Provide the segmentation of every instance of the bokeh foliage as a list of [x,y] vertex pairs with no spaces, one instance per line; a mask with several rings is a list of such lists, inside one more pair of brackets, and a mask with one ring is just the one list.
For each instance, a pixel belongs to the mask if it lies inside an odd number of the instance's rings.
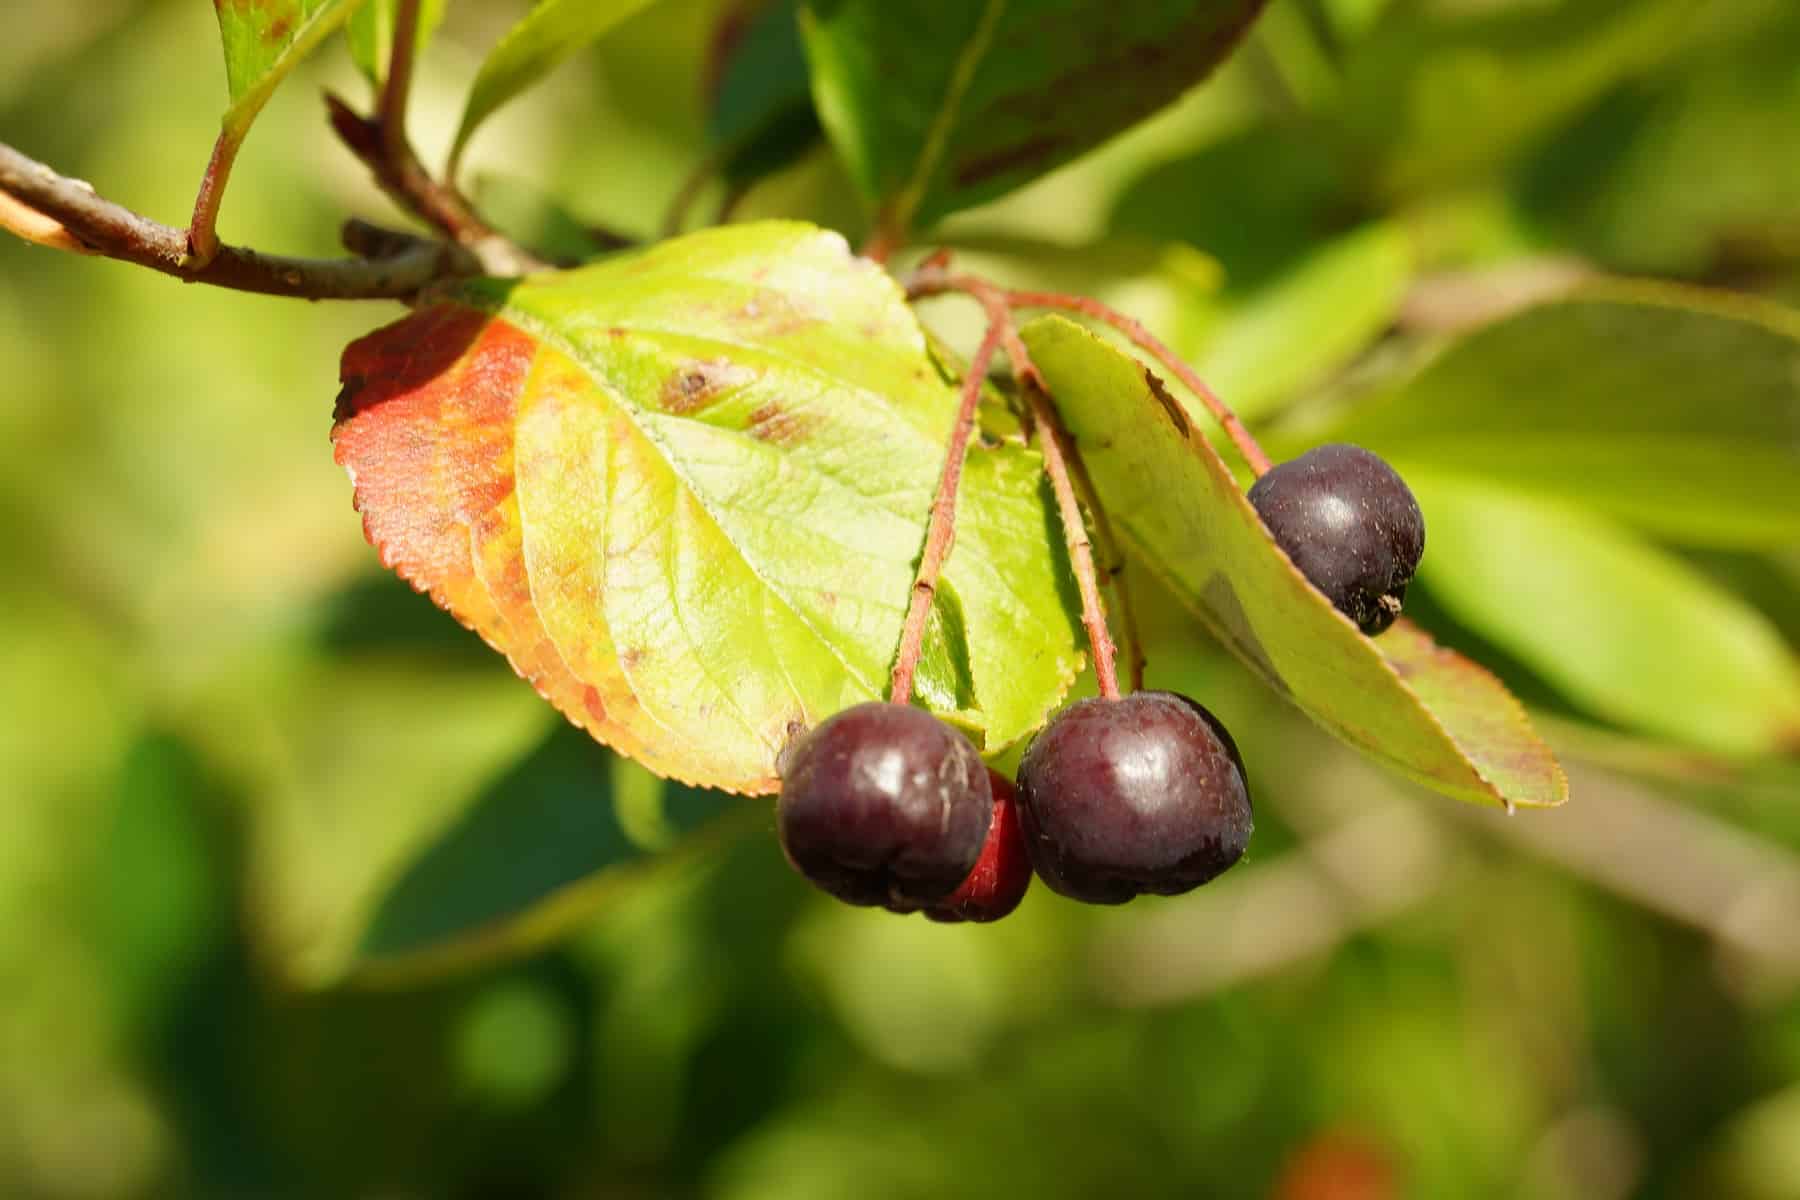
[[[11,534],[0,580],[0,973],[0,1194],[38,1196],[258,1195],[900,1197],[974,1194],[1327,1197],[1322,1179],[1362,1178],[1371,1196],[1800,1197],[1800,783],[1786,711],[1800,626],[1795,305],[1800,299],[1800,25],[1788,0],[1697,6],[1670,0],[1275,0],[1243,50],[1205,90],[1077,164],[943,226],[966,260],[1018,284],[1097,292],[1163,331],[1284,447],[1356,435],[1418,470],[1433,538],[1410,613],[1524,696],[1570,768],[1571,804],[1513,818],[1452,806],[1381,774],[1308,725],[1212,646],[1168,596],[1144,597],[1154,683],[1201,695],[1239,734],[1260,808],[1251,860],[1196,896],[1096,913],[1036,891],[1000,926],[950,929],[830,905],[782,864],[765,806],[662,790],[573,735],[474,638],[374,567],[326,440],[340,347],[398,310],[304,305],[192,289],[126,266],[0,243],[0,515]],[[466,177],[521,238],[565,252],[594,226],[647,235],[720,128],[700,83],[717,1],[661,0],[494,115],[470,146]],[[178,222],[216,131],[227,81],[204,5],[116,1],[19,12],[0,48],[0,137],[137,208]],[[296,68],[245,144],[220,224],[228,241],[324,255],[346,211],[398,220],[327,134],[314,95],[365,87],[342,38]],[[472,79],[524,5],[450,4],[421,67],[417,136],[440,162]],[[784,150],[735,211],[802,217],[861,236],[868,211],[828,152]],[[1615,272],[1666,276],[1652,296],[1568,292]],[[1678,314],[1648,333],[1613,319],[1632,304]],[[967,345],[949,302],[927,317]]]

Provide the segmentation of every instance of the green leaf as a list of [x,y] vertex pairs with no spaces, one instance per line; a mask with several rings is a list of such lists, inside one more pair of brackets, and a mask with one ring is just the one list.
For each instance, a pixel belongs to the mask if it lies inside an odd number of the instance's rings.
[[1566,230],[1585,251],[1628,270],[1687,275],[1793,259],[1800,232],[1800,157],[1793,132],[1800,127],[1800,71],[1796,71],[1793,47],[1800,42],[1800,7],[1770,4],[1759,27],[1748,31],[1730,53],[1706,55],[1655,87],[1617,94],[1546,147],[1523,180],[1522,196],[1536,220]]
[[800,41],[797,0],[776,0],[756,5],[756,10],[746,17],[740,12],[733,15],[743,21],[742,30],[717,66],[717,86],[709,101],[708,136],[719,143],[733,141],[768,119],[774,112],[796,105],[810,106],[805,54]]
[[905,4],[884,0],[804,0],[801,21],[819,116],[866,198],[880,209],[885,226],[899,233],[1017,188],[1147,117],[1207,75],[1228,54],[1264,0],[927,0]]
[[1743,298],[1651,285],[1604,284],[1511,317],[1468,335],[1385,399],[1365,405],[1332,429],[1308,432],[1315,440],[1348,440],[1421,465],[1437,466],[1588,505],[1676,540],[1720,546],[1780,545],[1800,538],[1800,313]]
[[[354,344],[345,354],[336,448],[353,478],[368,534],[391,566],[484,636],[574,722],[662,775],[741,792],[774,791],[776,754],[796,729],[885,691],[956,400],[897,284],[875,265],[853,257],[840,237],[797,223],[723,226],[566,273],[472,283],[454,298]],[[1011,445],[971,451],[963,480],[957,534],[920,664],[919,697],[996,752],[1039,726],[1064,693],[1081,661],[1068,579],[1036,454]]]
[[487,785],[384,886],[362,931],[349,971],[361,981],[391,983],[541,946],[613,901],[649,873],[686,860],[721,837],[767,816],[736,803],[730,795],[665,783],[605,750],[577,728],[559,722],[546,739]]
[[485,60],[472,86],[451,150],[452,171],[475,130],[488,116],[571,56],[647,5],[652,0],[540,0],[528,14],[507,32]]
[[708,141],[728,151],[722,171],[733,183],[747,183],[785,167],[817,143],[822,134],[813,108],[799,32],[796,0],[756,3],[754,12],[733,11],[730,18],[742,22],[742,29],[717,66],[717,85],[709,101]]
[[1421,569],[1425,583],[1450,613],[1524,661],[1578,705],[1615,722],[1688,745],[1730,754],[1762,753],[1800,745],[1800,665],[1765,618],[1692,568],[1589,511],[1459,476],[1407,465],[1405,469],[1430,523],[1431,548]]
[[1623,81],[1645,73],[1679,52],[1700,11],[1685,0],[1587,0],[1579,4],[1501,5],[1467,11],[1444,5],[1399,5],[1348,58],[1342,101],[1330,116],[1350,132],[1364,154],[1379,158],[1377,185],[1387,192],[1408,194],[1476,179],[1539,141]]
[[[392,53],[399,0],[370,0],[355,11],[348,24],[347,37],[353,60],[370,82],[378,86],[385,80]],[[447,0],[420,0],[414,45],[414,57],[419,55],[442,20]]]
[[264,103],[291,69],[346,20],[363,0],[217,0],[215,5],[223,45],[230,101],[222,122],[225,132],[234,141],[240,141]]
[[1126,543],[1233,652],[1272,687],[1350,745],[1421,783],[1458,798],[1523,805],[1555,805],[1567,798],[1564,776],[1516,702],[1490,673],[1433,643],[1405,621],[1376,640],[1364,637],[1307,583],[1274,543],[1216,453],[1142,365],[1070,321],[1047,316],[1031,323],[1022,333],[1079,448],[1114,526]]
[[1413,257],[1408,236],[1398,224],[1379,223],[1327,243],[1254,292],[1238,297],[1227,292],[1210,315],[1189,314],[1189,320],[1205,327],[1182,338],[1182,344],[1209,385],[1247,421],[1268,412],[1348,363],[1391,325],[1413,276]]
[[293,671],[232,697],[229,717],[212,723],[226,734],[206,749],[235,775],[253,780],[257,802],[246,809],[250,824],[248,878],[256,882],[251,926],[261,951],[293,984],[314,987],[335,982],[355,963],[364,933],[392,885],[456,824],[484,787],[540,741],[551,724],[541,705],[492,659],[488,671],[407,657],[360,655],[339,661],[309,660]]
[[[1159,164],[1141,175],[1119,194],[1108,221],[1110,230],[1158,241],[1190,244],[1221,264],[1228,288],[1249,292],[1278,278],[1330,233],[1340,216],[1344,195],[1353,185],[1327,145],[1318,138],[1280,125],[1259,125],[1212,142],[1190,156]],[[1255,180],[1255,187],[1219,186],[1219,180]]]

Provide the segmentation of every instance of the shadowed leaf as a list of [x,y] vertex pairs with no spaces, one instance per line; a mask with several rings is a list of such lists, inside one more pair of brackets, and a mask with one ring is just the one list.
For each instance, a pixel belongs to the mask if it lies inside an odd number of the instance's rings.
[[860,188],[894,231],[927,226],[949,212],[991,199],[1044,174],[1152,114],[1208,74],[1226,57],[1262,6],[1263,0],[1202,0],[1195,4],[1154,0],[936,0],[905,4],[883,0],[805,0],[801,21],[819,116]]
[[728,794],[684,787],[643,776],[576,728],[559,724],[542,743],[482,789],[452,825],[419,852],[383,893],[363,931],[351,972],[370,982],[390,982],[539,946],[584,918],[639,875],[680,858],[667,852],[708,842],[701,832],[732,827],[717,820],[729,812],[743,812]]

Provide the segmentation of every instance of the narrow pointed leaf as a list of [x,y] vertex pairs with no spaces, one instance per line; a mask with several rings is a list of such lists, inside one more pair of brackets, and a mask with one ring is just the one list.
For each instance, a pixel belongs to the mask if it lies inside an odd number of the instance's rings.
[[1017,188],[1144,119],[1205,77],[1225,58],[1262,7],[1263,0],[949,0],[903,3],[886,0],[804,0],[802,22],[819,116],[859,186],[892,228],[903,231]]
[[745,823],[722,820],[729,813],[744,813],[728,795],[659,781],[617,758],[576,729],[560,724],[536,747],[481,788],[456,817],[381,888],[347,968],[362,983],[395,983],[520,953],[542,945],[625,894],[638,881],[683,859]]
[[1566,799],[1566,783],[1549,750],[1532,730],[1521,707],[1492,675],[1402,622],[1378,639],[1365,638],[1308,584],[1274,543],[1216,452],[1141,364],[1068,320],[1046,316],[1027,325],[1023,337],[1055,397],[1116,529],[1135,551],[1235,654],[1278,691],[1347,743],[1398,771],[1446,794],[1472,800],[1523,805],[1555,805]]
[[[955,402],[896,283],[833,235],[796,223],[724,226],[574,271],[519,281],[484,281],[349,348],[335,442],[382,560],[480,633],[574,722],[663,776],[746,793],[774,790],[776,754],[794,730],[885,691]],[[995,751],[1039,726],[1079,668],[1078,640],[1035,454],[1012,446],[970,453],[957,532],[920,666],[919,698]]]
[[1434,547],[1423,568],[1428,587],[1453,615],[1527,663],[1579,705],[1614,722],[1673,741],[1728,754],[1756,754],[1800,746],[1800,664],[1765,617],[1685,564],[1593,512],[1448,473],[1406,466],[1406,473],[1430,519]]
[[1470,334],[1393,392],[1356,408],[1345,421],[1315,437],[1358,442],[1391,457],[1454,468],[1457,472],[1586,505],[1681,542],[1725,546],[1780,546],[1800,538],[1800,313],[1766,302],[1668,286],[1604,282],[1571,298],[1537,307]]
[[[366,77],[377,87],[385,80],[392,55],[399,0],[367,0],[351,17],[347,29],[347,39],[353,60]],[[420,0],[413,52],[416,59],[442,20],[447,0]]]
[[264,103],[291,69],[343,23],[364,0],[214,0],[223,45],[230,103],[222,121],[225,132],[233,141],[240,141]]
[[472,87],[451,149],[452,162],[458,160],[471,135],[489,115],[542,78],[568,58],[647,5],[652,0],[540,0],[529,13],[507,32],[485,60]]

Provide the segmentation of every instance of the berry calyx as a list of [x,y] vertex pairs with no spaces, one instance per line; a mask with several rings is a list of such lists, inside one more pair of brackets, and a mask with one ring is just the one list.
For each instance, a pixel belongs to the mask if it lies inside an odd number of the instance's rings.
[[993,800],[986,767],[967,738],[923,710],[900,704],[869,702],[839,712],[795,740],[782,755],[777,821],[781,844],[790,862],[814,885],[848,903],[910,912],[945,899],[961,885],[978,862],[993,816]]
[[1252,806],[1242,761],[1229,734],[1211,713],[1190,698],[1166,691],[1140,691],[1116,700],[1087,699],[1070,706],[1054,717],[1028,748],[1019,770],[1019,802],[1028,853],[1039,876],[1056,892],[1091,903],[1118,904],[1144,893],[1177,895],[1210,881],[1241,858],[1253,830]]
[[1351,444],[1327,444],[1271,469],[1253,484],[1247,496],[1276,541],[1307,579],[1366,634],[1375,635],[1388,628],[1401,611],[1403,598],[1424,550],[1424,521],[1415,498],[1400,476],[1379,456]]
[[988,774],[993,794],[993,815],[989,831],[977,862],[967,878],[948,898],[924,910],[927,917],[935,921],[950,923],[965,921],[985,923],[1000,919],[1016,909],[1028,889],[1033,871],[1026,849],[1013,782],[989,768]]

